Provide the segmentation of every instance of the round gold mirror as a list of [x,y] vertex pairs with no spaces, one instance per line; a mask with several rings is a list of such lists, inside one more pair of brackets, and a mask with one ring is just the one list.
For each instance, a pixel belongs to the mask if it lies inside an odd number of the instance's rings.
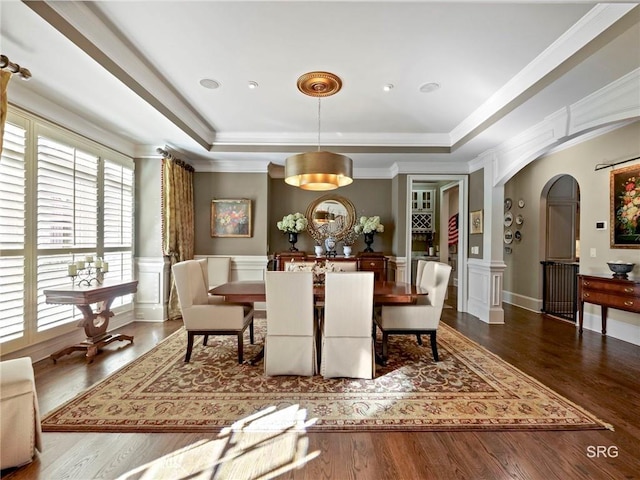
[[343,239],[347,233],[354,227],[356,220],[356,211],[354,205],[347,199],[343,197],[335,195],[325,195],[312,202],[308,207],[306,213],[309,234],[318,242],[330,237],[334,238],[338,241]]

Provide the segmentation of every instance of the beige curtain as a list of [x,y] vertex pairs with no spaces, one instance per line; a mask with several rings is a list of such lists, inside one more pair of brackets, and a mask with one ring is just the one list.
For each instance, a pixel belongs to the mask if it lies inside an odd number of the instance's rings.
[[2,152],[4,131],[8,108],[7,91],[8,84],[12,74],[6,71],[0,71],[0,153]]
[[[162,216],[163,254],[169,257],[171,267],[178,262],[194,258],[194,207],[193,184],[193,168],[184,162],[171,158],[162,158]],[[173,275],[171,275],[168,311],[169,319],[176,319],[181,317],[178,299]]]

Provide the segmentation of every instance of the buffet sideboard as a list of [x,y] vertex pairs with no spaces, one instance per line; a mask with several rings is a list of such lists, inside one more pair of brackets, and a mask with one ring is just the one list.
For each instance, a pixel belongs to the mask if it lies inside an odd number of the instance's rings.
[[298,251],[296,252],[283,252],[275,254],[275,270],[284,270],[287,262],[323,262],[327,260],[334,262],[356,262],[358,271],[370,271],[374,272],[374,277],[376,281],[387,280],[388,264],[388,258],[383,253],[377,252],[367,253],[363,252],[351,257],[339,256],[327,258],[326,256],[317,257],[313,254]]
[[602,334],[606,336],[607,318],[607,314],[608,308],[612,308],[636,313],[640,313],[640,279],[626,278],[616,278],[611,275],[590,275],[580,274],[578,277],[578,302],[579,324],[579,333],[583,333],[584,302],[601,305]]

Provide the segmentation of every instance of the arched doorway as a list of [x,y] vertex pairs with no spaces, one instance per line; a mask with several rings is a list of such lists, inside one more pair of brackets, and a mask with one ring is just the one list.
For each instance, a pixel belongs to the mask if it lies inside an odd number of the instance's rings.
[[575,322],[577,306],[577,275],[579,270],[580,242],[580,193],[579,186],[575,178],[569,175],[561,175],[551,179],[545,186],[541,196],[542,214],[544,218],[540,225],[546,225],[539,245],[544,245],[544,253],[542,282],[543,302],[542,312],[552,316]]
[[546,202],[546,227],[544,243],[545,247],[545,260],[568,262],[575,262],[579,260],[580,218],[580,195],[579,186],[575,178],[569,175],[562,175],[549,181],[543,192]]

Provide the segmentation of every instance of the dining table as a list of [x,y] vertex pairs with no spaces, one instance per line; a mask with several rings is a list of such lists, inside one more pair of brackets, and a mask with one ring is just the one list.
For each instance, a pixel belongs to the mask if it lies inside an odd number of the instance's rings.
[[[421,287],[409,283],[392,281],[375,281],[373,296],[375,306],[412,304],[416,303],[418,297],[428,295],[428,291]],[[243,303],[266,302],[266,297],[265,281],[231,281],[208,290],[210,294],[224,297],[225,301],[231,303]],[[314,284],[313,288],[316,307],[324,302],[325,293],[324,284]],[[253,365],[263,358],[264,352],[262,348],[259,353],[248,362]],[[382,359],[376,353],[376,362],[384,363]]]

